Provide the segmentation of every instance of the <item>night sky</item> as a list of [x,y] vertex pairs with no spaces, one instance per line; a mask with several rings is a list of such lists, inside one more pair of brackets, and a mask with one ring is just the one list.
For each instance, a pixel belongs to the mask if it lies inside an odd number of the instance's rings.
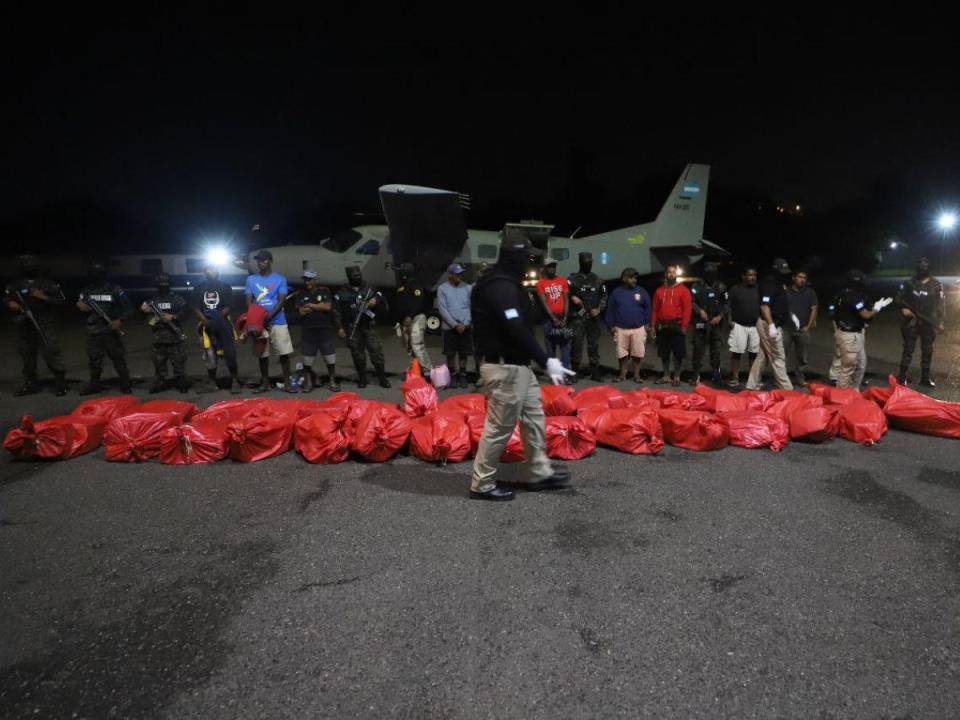
[[700,16],[692,4],[669,14],[530,12],[527,16],[486,17],[481,6],[450,4],[445,18],[406,5],[390,17],[368,11],[273,15],[260,10],[143,13],[129,22],[119,17],[28,17],[10,23],[2,52],[5,69],[3,154],[7,187],[0,197],[0,225],[40,246],[81,218],[111,218],[88,223],[86,234],[122,235],[130,248],[145,243],[175,250],[221,232],[241,238],[257,222],[270,242],[313,241],[335,229],[380,219],[350,215],[378,210],[377,186],[390,182],[432,185],[471,193],[475,203],[469,226],[493,228],[524,215],[555,222],[558,232],[597,231],[650,220],[687,161],[713,164],[708,236],[723,240],[737,232],[733,222],[757,201],[801,203],[810,217],[830,215],[882,193],[904,198],[901,208],[886,209],[898,232],[922,232],[921,213],[958,202],[960,155],[955,42],[943,18],[843,14],[789,17]]

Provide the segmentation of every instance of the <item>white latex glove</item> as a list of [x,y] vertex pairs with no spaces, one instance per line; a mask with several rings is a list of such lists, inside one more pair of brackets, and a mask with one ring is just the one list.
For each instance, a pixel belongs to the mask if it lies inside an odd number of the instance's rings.
[[799,319],[795,314],[791,314],[791,319],[795,326],[797,330],[800,330],[801,326]]
[[779,331],[775,325],[771,323],[768,330],[768,334],[771,339],[775,339],[778,337]]
[[873,306],[874,312],[880,312],[884,308],[889,305],[893,302],[893,298],[887,297],[876,301]]
[[560,360],[556,358],[549,358],[546,365],[546,372],[555,386],[556,385],[560,385],[564,383],[565,376],[572,376],[576,374],[571,370],[564,368]]

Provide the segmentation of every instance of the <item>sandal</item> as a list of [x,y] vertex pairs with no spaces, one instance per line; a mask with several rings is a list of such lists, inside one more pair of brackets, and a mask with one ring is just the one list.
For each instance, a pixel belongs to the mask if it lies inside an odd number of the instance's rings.
[[671,386],[675,387],[679,387],[681,383],[679,377],[672,377],[670,381]]

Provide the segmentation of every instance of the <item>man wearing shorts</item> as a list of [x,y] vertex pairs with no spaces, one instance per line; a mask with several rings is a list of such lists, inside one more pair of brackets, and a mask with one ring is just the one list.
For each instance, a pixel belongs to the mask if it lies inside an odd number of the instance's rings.
[[340,328],[340,315],[333,310],[333,293],[328,287],[319,285],[316,271],[306,269],[303,274],[305,288],[298,298],[297,309],[301,319],[301,333],[304,381],[301,392],[308,392],[318,385],[318,378],[314,368],[317,355],[320,354],[326,366],[328,375],[328,388],[335,393],[341,390],[336,380],[336,342],[337,332]]
[[727,385],[735,389],[740,386],[739,378],[741,358],[744,353],[748,353],[751,366],[760,350],[760,342],[756,324],[759,317],[759,291],[757,287],[757,269],[752,266],[747,266],[742,273],[742,282],[730,288],[727,296],[731,327],[728,341],[728,345],[731,355],[731,375]]
[[290,357],[294,351],[283,307],[288,291],[287,280],[282,274],[272,272],[272,254],[266,250],[261,250],[254,256],[259,272],[248,277],[245,290],[246,306],[258,305],[267,312],[265,326],[268,330],[269,340],[263,352],[259,358],[260,382],[255,392],[264,392],[269,390],[269,358],[271,353],[279,356],[285,382],[290,377]]
[[646,331],[645,327],[650,320],[651,303],[648,293],[643,288],[638,286],[638,272],[632,268],[625,268],[621,275],[621,285],[611,293],[607,302],[604,319],[614,338],[619,365],[619,374],[615,381],[623,381],[627,378],[628,363],[632,358],[633,370],[633,382],[642,383],[640,371],[645,353]]

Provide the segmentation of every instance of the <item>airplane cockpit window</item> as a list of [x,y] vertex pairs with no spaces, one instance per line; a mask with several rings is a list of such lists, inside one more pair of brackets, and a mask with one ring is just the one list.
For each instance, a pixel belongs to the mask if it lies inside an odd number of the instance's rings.
[[361,255],[377,255],[380,251],[380,242],[374,239],[370,239],[357,249],[356,254]]
[[497,258],[497,246],[495,245],[482,244],[477,247],[477,254],[478,258],[484,260]]
[[558,247],[552,249],[550,253],[550,257],[555,260],[560,261],[564,261],[570,258],[570,252],[569,248],[562,248]]

